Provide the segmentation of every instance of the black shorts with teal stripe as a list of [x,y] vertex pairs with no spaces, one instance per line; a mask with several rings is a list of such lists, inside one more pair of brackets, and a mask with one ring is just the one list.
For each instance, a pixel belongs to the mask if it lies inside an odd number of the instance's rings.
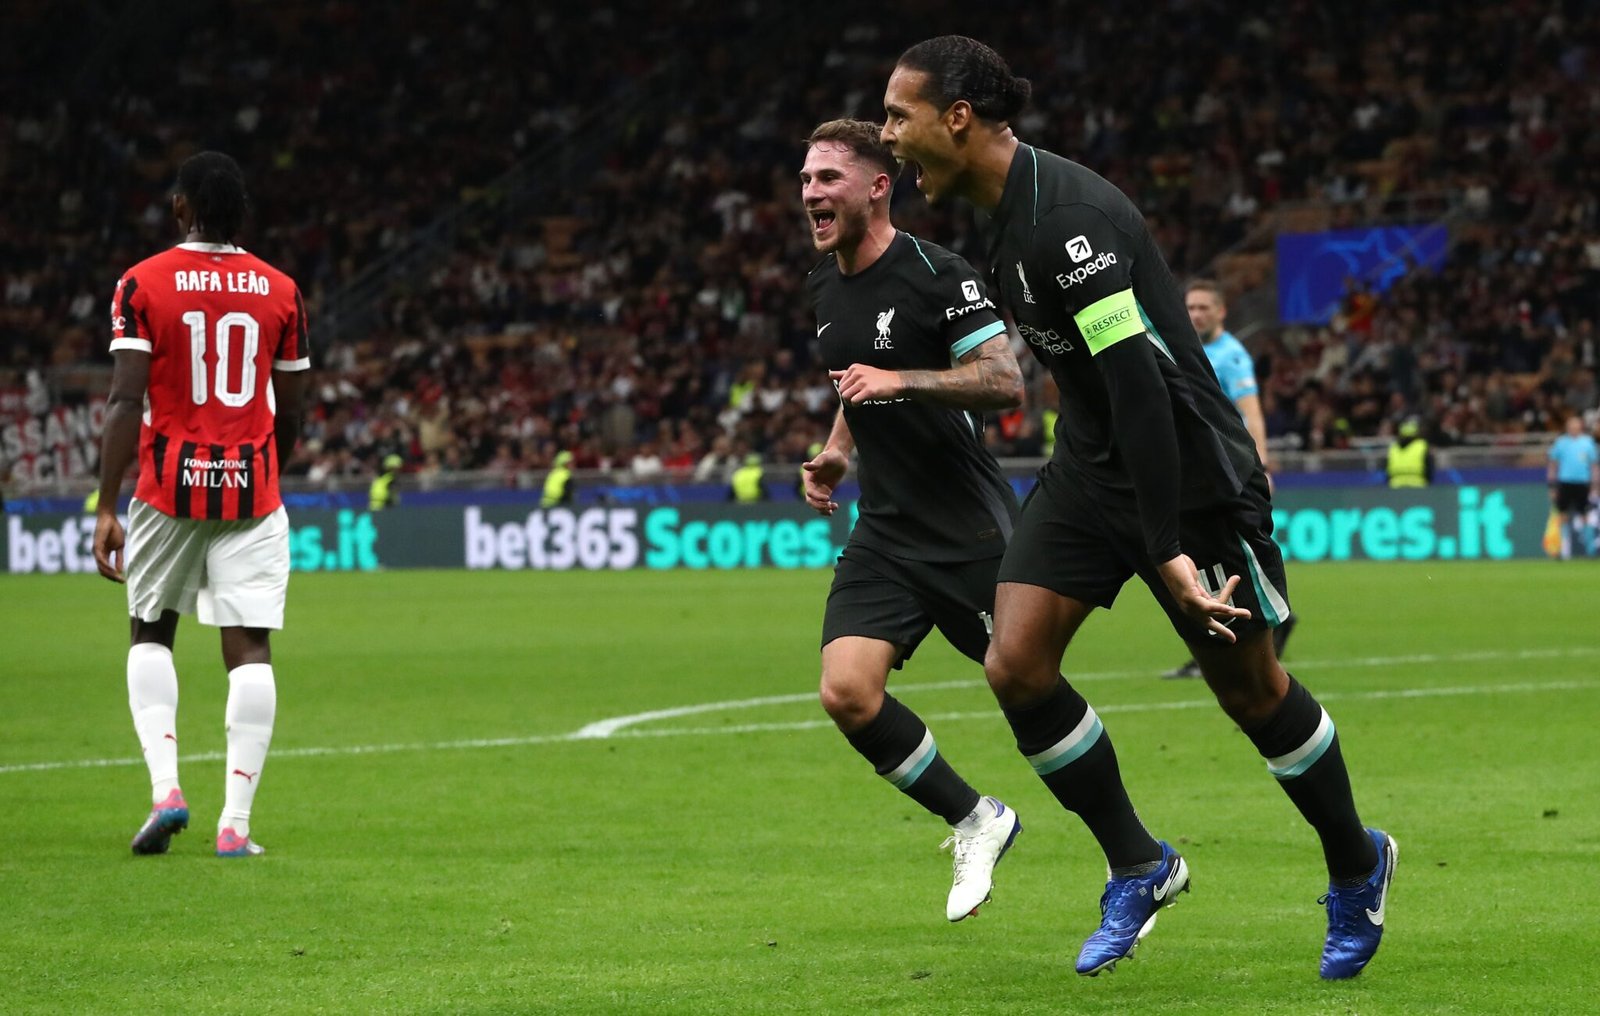
[[935,626],[959,652],[981,664],[988,650],[999,556],[970,561],[936,562],[907,559],[851,543],[839,558],[825,610],[821,645],[847,635],[880,639],[903,649],[895,665],[898,669]]
[[[1174,629],[1188,642],[1210,643],[1205,626],[1180,612],[1146,551],[1137,506],[1131,496],[1108,492],[1071,477],[1053,460],[1041,471],[1038,484],[1024,502],[1020,519],[999,570],[999,581],[1036,585],[1096,606],[1110,608],[1123,585],[1135,574],[1142,578],[1166,612]],[[1251,619],[1234,621],[1230,626],[1238,634],[1281,624],[1290,614],[1282,554],[1273,539],[1270,494],[1265,474],[1258,471],[1230,502],[1179,514],[1179,546],[1195,562],[1203,587],[1216,592],[1233,574],[1241,577],[1232,602],[1251,611]]]

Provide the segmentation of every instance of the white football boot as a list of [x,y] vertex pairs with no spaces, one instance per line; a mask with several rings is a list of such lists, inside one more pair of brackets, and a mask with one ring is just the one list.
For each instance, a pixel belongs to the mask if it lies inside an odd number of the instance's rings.
[[994,814],[969,833],[953,826],[951,834],[940,847],[952,849],[954,881],[947,900],[947,919],[954,923],[977,913],[978,908],[990,898],[993,882],[993,870],[1011,846],[1022,826],[1015,812],[996,799],[990,797],[984,799],[992,806]]

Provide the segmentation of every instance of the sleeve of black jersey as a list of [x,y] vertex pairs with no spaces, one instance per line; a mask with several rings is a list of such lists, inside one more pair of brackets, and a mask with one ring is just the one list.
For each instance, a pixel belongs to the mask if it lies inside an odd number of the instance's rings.
[[939,268],[936,274],[936,309],[942,321],[942,337],[954,363],[988,340],[1005,333],[1005,328],[979,274],[962,258],[952,255]]
[[1093,205],[1077,204],[1054,209],[1043,218],[1035,235],[1034,259],[1047,269],[1106,385],[1111,412],[1111,428],[1136,494],[1147,551],[1155,563],[1165,562],[1181,553],[1178,535],[1181,476],[1177,436],[1169,395],[1156,356],[1167,354],[1150,330],[1131,286],[1135,247],[1133,240]]

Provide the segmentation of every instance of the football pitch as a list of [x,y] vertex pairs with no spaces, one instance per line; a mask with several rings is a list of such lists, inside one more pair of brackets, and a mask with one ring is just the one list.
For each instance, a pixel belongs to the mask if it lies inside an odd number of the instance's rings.
[[890,687],[929,721],[944,754],[978,788],[1015,806],[1027,829],[997,871],[995,896],[978,917],[950,926],[942,915],[950,878],[943,826],[882,782],[829,725],[816,703],[817,637],[828,572],[297,574],[290,586],[288,629],[275,639],[278,727],[251,824],[266,856],[225,862],[211,855],[222,781],[224,679],[214,631],[185,621],[178,638],[182,774],[193,822],[165,857],[132,857],[127,843],[148,809],[148,784],[126,707],[123,592],[98,578],[0,578],[0,1012],[282,1013],[1546,1013],[1594,1011],[1600,896],[1589,887],[1600,856],[1600,567],[1532,563],[1291,566],[1291,597],[1302,618],[1286,661],[1336,718],[1364,819],[1393,833],[1402,848],[1382,950],[1360,979],[1326,985],[1315,974],[1324,927],[1321,852],[1252,749],[1195,682],[1157,679],[1185,655],[1142,587],[1129,586],[1115,611],[1096,613],[1069,654],[1067,672],[1104,717],[1142,817],[1188,856],[1195,885],[1115,975],[1085,980],[1071,970],[1077,948],[1096,923],[1105,867],[1081,823],[1060,809],[1021,759],[977,669],[933,636]]

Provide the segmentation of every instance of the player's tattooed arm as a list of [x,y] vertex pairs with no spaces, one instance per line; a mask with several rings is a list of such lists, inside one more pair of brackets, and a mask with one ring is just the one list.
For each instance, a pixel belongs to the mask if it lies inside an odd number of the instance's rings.
[[958,365],[946,370],[919,370],[898,372],[903,395],[959,409],[982,410],[1001,410],[1013,408],[1021,404],[1024,390],[1022,372],[1004,332],[984,342],[961,357]]

